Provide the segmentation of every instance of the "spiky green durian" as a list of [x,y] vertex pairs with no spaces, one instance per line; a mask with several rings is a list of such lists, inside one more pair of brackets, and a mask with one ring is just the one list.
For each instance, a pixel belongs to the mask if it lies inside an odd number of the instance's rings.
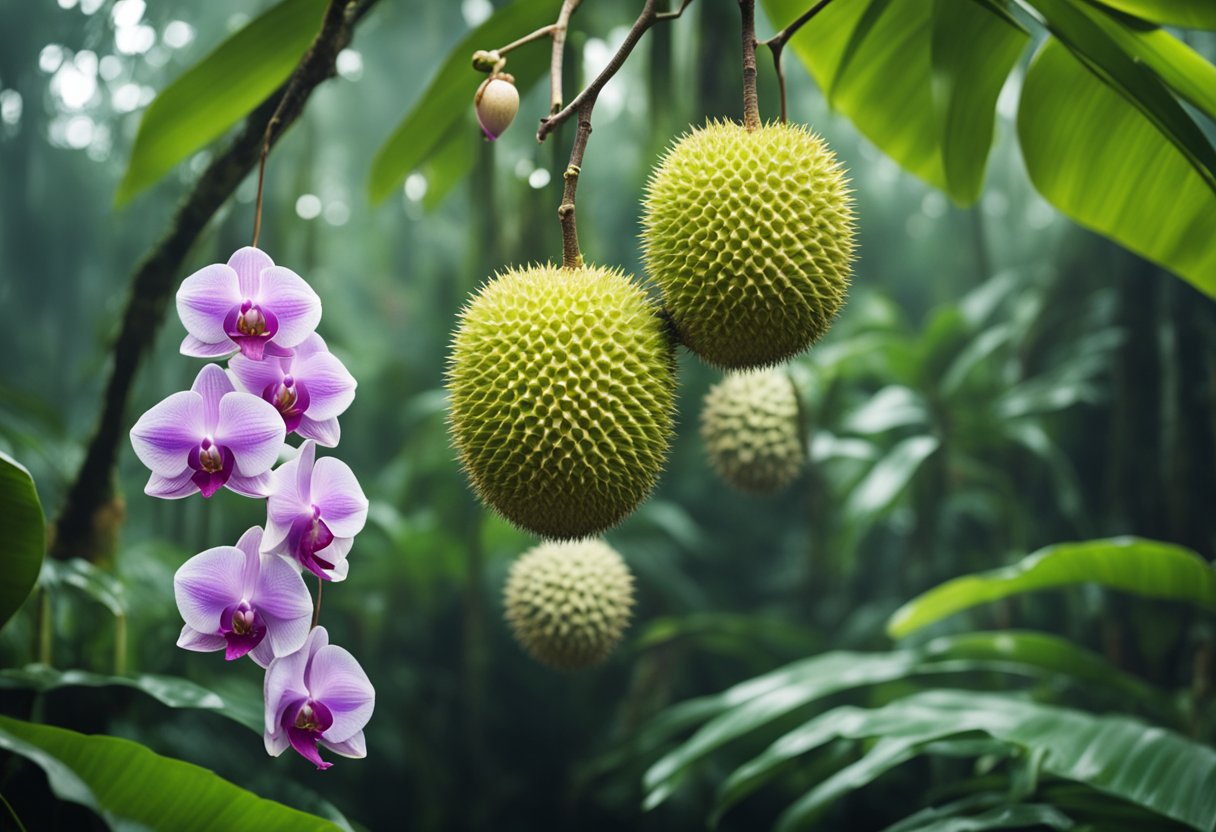
[[565,543],[547,542],[530,549],[513,564],[504,591],[506,618],[518,642],[534,659],[558,669],[575,670],[597,664],[612,652],[628,625],[633,604],[633,576],[620,555],[603,541],[597,538]]
[[796,478],[807,461],[796,391],[787,373],[781,370],[765,369],[730,374],[712,387],[705,399],[701,415],[701,434],[711,466],[729,484],[743,491],[755,493],[773,493],[783,488]]
[[551,538],[576,538],[598,533],[623,519],[649,494],[658,478],[670,440],[674,411],[674,352],[664,323],[645,292],[619,270],[595,267],[562,268],[542,265],[499,272],[463,309],[448,373],[451,435],[477,494],[506,518],[526,530]]
[[824,334],[845,300],[853,251],[854,227],[850,192],[840,164],[821,139],[803,126],[771,124],[750,131],[735,123],[713,122],[679,139],[651,175],[644,208],[643,241],[646,270],[663,292],[664,303],[684,344],[710,364],[731,370],[776,364],[804,350]]

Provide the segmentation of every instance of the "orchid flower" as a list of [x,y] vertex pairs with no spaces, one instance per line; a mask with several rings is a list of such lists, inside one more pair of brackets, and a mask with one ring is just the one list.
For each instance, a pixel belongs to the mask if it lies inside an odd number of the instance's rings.
[[136,455],[152,472],[144,492],[151,496],[177,500],[200,491],[207,498],[224,486],[245,496],[264,497],[269,493],[271,469],[286,438],[283,420],[273,406],[253,394],[238,392],[225,372],[218,365],[207,365],[199,372],[190,390],[174,393],[143,414],[131,430],[130,437]]
[[306,642],[312,611],[312,599],[300,573],[286,560],[276,555],[260,554],[263,528],[255,526],[245,532],[235,546],[215,547],[192,557],[179,568],[174,578],[174,590],[178,608],[185,623],[177,643],[181,648],[202,652],[225,649],[225,659],[231,661],[247,654],[261,667],[267,667],[273,659],[296,653]]
[[360,758],[367,756],[363,729],[373,713],[375,693],[368,677],[354,657],[344,648],[329,644],[326,628],[318,626],[312,629],[304,646],[297,653],[273,660],[265,676],[265,746],[270,755],[279,756],[289,745],[323,771],[333,765],[320,757],[318,743],[342,756]]
[[314,332],[295,348],[293,355],[256,361],[242,354],[235,355],[229,362],[229,369],[243,387],[275,406],[282,415],[287,432],[296,432],[301,436],[328,447],[336,446],[341,436],[337,417],[349,407],[355,396],[356,382],[341,361],[329,352],[323,339]]
[[341,581],[346,577],[348,569],[346,558],[353,544],[353,539],[362,529],[367,519],[368,501],[349,466],[332,456],[315,460],[316,442],[307,439],[302,445],[298,456],[273,471],[268,505],[268,518],[263,545],[263,550],[287,555],[323,580]]
[[186,278],[177,292],[176,301],[179,315],[188,333],[181,346],[182,354],[204,358],[224,356],[238,350],[251,360],[261,360],[264,354],[283,356],[313,333],[322,316],[319,297],[304,280],[289,269],[276,265],[261,249],[245,247],[234,253],[226,264],[209,265]]

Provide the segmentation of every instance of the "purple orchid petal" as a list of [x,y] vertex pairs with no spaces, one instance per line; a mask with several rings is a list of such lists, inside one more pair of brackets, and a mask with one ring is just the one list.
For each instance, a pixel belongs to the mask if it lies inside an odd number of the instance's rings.
[[315,419],[327,419],[335,417],[344,412],[354,400],[357,383],[342,362],[329,352],[315,353],[305,358],[297,357],[293,362],[293,375],[307,385],[311,399],[308,415]]
[[260,396],[268,386],[277,386],[290,371],[292,358],[266,358],[262,361],[253,361],[241,353],[232,357],[228,365],[230,371],[245,391]]
[[232,392],[222,398],[219,407],[219,421],[214,437],[216,443],[232,451],[235,457],[236,472],[242,476],[253,477],[269,471],[277,459],[279,451],[285,438],[285,431],[282,419],[273,407],[258,397],[248,393]]
[[199,652],[211,652],[226,648],[226,640],[222,635],[203,633],[192,628],[188,625],[184,625],[176,645],[183,649]]
[[225,395],[236,390],[232,381],[222,368],[215,364],[207,364],[198,373],[191,387],[192,391],[201,395],[204,407],[204,432],[198,438],[204,435],[213,435],[218,423],[220,402]]
[[233,661],[243,657],[265,640],[268,632],[267,623],[251,603],[244,601],[226,608],[220,619],[220,631],[226,642],[225,660]]
[[300,447],[295,470],[295,491],[302,509],[310,511],[313,501],[311,496],[313,471],[315,466],[316,456],[316,448],[315,443],[306,440]]
[[245,553],[233,546],[220,546],[205,551],[187,560],[177,571],[174,577],[174,592],[178,608],[186,625],[203,633],[218,633],[221,617],[227,608],[240,601],[246,558]]
[[369,504],[354,474],[346,463],[332,457],[326,457],[317,461],[312,473],[311,492],[312,503],[320,508],[321,516],[335,537],[352,538],[362,530],[366,521]]
[[144,489],[146,495],[164,499],[179,499],[187,497],[199,492],[199,488],[193,479],[195,471],[188,469],[176,477],[165,477],[158,474],[152,473]]
[[204,407],[201,395],[192,391],[182,391],[171,395],[144,413],[132,428],[130,434],[132,444],[138,459],[155,473],[165,477],[177,477],[186,466],[187,455],[192,447],[196,446],[204,434]]
[[189,334],[204,343],[211,344],[227,341],[222,325],[225,317],[230,309],[240,304],[242,299],[237,273],[228,266],[216,264],[207,266],[186,278],[181,285],[176,296],[177,310],[184,326]]
[[279,751],[271,751],[272,739],[284,733],[281,727],[281,722],[284,712],[290,704],[307,698],[309,694],[304,682],[305,670],[309,661],[316,651],[328,644],[328,633],[324,627],[319,626],[311,629],[304,645],[299,651],[274,660],[268,667],[264,682],[265,721],[264,726],[268,752],[277,756],[287,745],[276,739],[273,744]]
[[300,464],[300,457],[309,443],[306,442],[295,459],[290,460],[277,468],[271,475],[271,491],[267,504],[268,517],[262,547],[263,551],[273,551],[282,545],[289,533],[292,525],[298,516],[306,511],[308,506],[297,490],[297,471]]
[[332,767],[332,763],[325,761],[320,757],[318,745],[319,737],[315,731],[306,731],[293,728],[286,728],[285,732],[292,747],[302,756],[314,764],[318,770],[325,770]]
[[332,723],[323,733],[331,742],[342,742],[362,730],[370,719],[374,709],[375,691],[366,674],[355,658],[346,649],[336,645],[327,645],[316,652],[305,671],[305,684],[312,698],[325,704],[332,716]]
[[205,448],[201,445],[191,450],[187,463],[193,471],[192,479],[204,498],[210,498],[231,479],[234,467],[234,456],[230,449],[211,444],[209,440],[204,440]]
[[290,747],[290,742],[285,731],[281,730],[274,734],[268,733],[264,734],[265,747],[268,755],[275,757],[280,756],[286,749]]
[[242,575],[240,598],[249,598],[255,596],[259,583],[261,568],[260,548],[263,532],[261,526],[252,526],[244,532],[235,545],[243,554],[245,558],[245,565]]
[[180,349],[181,354],[191,357],[207,358],[226,357],[238,349],[226,336],[223,341],[213,343],[205,342],[191,335],[187,335],[183,340]]
[[294,352],[296,360],[303,361],[316,354],[329,352],[328,346],[322,337],[315,332],[295,347]]
[[324,747],[344,757],[359,759],[367,757],[366,739],[362,730],[351,737],[341,742],[333,742],[323,735],[320,744]]
[[240,495],[257,499],[267,498],[272,491],[271,476],[268,471],[255,477],[247,477],[234,473],[230,476],[225,484],[228,489]]
[[283,347],[273,341],[269,341],[264,348],[264,356],[275,358],[291,358],[294,354],[294,349],[289,347]]
[[266,269],[274,266],[274,262],[263,250],[250,246],[239,249],[230,256],[227,266],[234,271],[238,279],[240,298],[237,303],[244,299],[256,297],[260,287],[260,275]]
[[254,657],[255,661],[264,658],[263,666],[275,657],[289,655],[297,651],[305,644],[310,627],[312,612],[312,598],[300,574],[291,563],[277,555],[263,554],[261,558],[261,571],[255,593],[259,611],[266,622],[269,633],[270,656],[266,657],[265,650]]
[[315,291],[299,276],[289,269],[276,265],[261,272],[261,281],[256,302],[277,317],[278,328],[274,340],[279,347],[293,347],[299,344],[315,331],[322,315],[321,302]]
[[339,443],[341,435],[340,427],[336,417],[325,420],[316,420],[304,414],[295,429],[299,436],[312,440],[325,447],[336,447]]

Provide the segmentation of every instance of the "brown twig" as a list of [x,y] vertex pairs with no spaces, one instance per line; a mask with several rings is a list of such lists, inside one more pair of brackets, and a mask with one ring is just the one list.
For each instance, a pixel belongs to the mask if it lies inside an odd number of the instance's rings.
[[562,109],[542,119],[537,132],[537,140],[542,143],[550,133],[576,113],[588,99],[594,100],[605,85],[619,70],[645,32],[657,22],[671,20],[679,17],[690,4],[692,0],[684,0],[676,11],[658,13],[654,10],[658,0],[646,0],[644,8],[626,36],[624,41],[609,63],[593,81],[573,100]]
[[[113,348],[113,361],[97,425],[78,473],[68,491],[57,522],[51,553],[59,558],[82,557],[92,560],[98,556],[98,518],[114,497],[117,450],[126,437],[125,412],[132,382],[155,337],[179,277],[179,270],[191,247],[218,208],[229,198],[257,161],[268,130],[272,146],[301,114],[313,89],[335,73],[335,57],[349,42],[354,26],[378,0],[331,0],[326,10],[320,32],[295,69],[290,80],[248,116],[239,135],[213,160],[177,211],[167,232],[143,259],[133,276],[119,334]],[[278,114],[277,126],[270,124]]]
[[742,53],[744,125],[749,132],[761,126],[757,88],[756,41],[754,16],[755,8],[755,0],[739,0],[742,22]]
[[569,162],[563,176],[564,181],[562,199],[558,214],[562,230],[563,246],[563,268],[572,269],[582,266],[583,261],[577,235],[575,198],[583,157],[588,139],[592,131],[591,122],[591,114],[597,98],[595,93],[584,99],[580,105],[576,133]]
[[564,50],[570,17],[580,4],[581,0],[563,0],[558,19],[553,26],[554,30],[552,34],[552,53],[550,71],[550,82],[551,100],[550,115],[561,110],[563,102],[562,73],[564,54]]
[[792,36],[804,25],[812,19],[833,0],[820,0],[809,9],[771,38],[760,43],[770,49],[779,86],[781,109],[781,121],[784,125],[788,120],[787,109],[786,82],[781,60],[783,48]]
[[563,176],[563,191],[558,213],[563,239],[563,269],[579,268],[583,262],[577,235],[575,197],[587,142],[592,131],[591,116],[600,91],[619,70],[645,32],[656,22],[677,19],[693,0],[682,0],[680,7],[672,12],[655,12],[656,0],[646,0],[644,7],[622,44],[605,69],[569,104],[552,112],[541,120],[537,135],[538,141],[543,142],[548,135],[575,112],[578,116],[576,131],[569,162]]

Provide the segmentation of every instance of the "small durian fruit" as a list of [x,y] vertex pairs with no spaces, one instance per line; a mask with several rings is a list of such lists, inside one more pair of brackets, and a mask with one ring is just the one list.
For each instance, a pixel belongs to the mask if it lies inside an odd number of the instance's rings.
[[787,373],[776,368],[732,373],[711,388],[705,399],[701,415],[701,434],[711,466],[724,481],[741,491],[760,494],[774,493],[786,487],[798,476],[807,461],[796,391]]
[[513,120],[519,109],[520,98],[512,76],[508,74],[496,74],[488,78],[479,86],[474,99],[476,114],[480,125],[487,140],[493,141],[503,134]]
[[536,660],[559,670],[576,670],[596,665],[612,653],[629,623],[633,601],[633,577],[625,562],[614,549],[598,538],[565,543],[545,542],[527,551],[512,565],[504,592],[505,616],[518,643]]
[[843,170],[823,141],[802,125],[769,124],[750,131],[736,123],[712,122],[678,140],[650,176],[645,200],[642,235],[646,270],[660,289],[681,341],[709,364],[730,370],[774,365],[806,349],[824,334],[843,304],[848,286],[855,238],[852,201]]
[[521,528],[547,538],[572,539],[599,533],[623,519],[650,493],[660,474],[672,432],[675,400],[674,350],[664,322],[645,292],[619,270],[586,266],[570,269],[541,265],[503,271],[494,277],[462,311],[448,371],[451,436],[475,490],[485,502]]

